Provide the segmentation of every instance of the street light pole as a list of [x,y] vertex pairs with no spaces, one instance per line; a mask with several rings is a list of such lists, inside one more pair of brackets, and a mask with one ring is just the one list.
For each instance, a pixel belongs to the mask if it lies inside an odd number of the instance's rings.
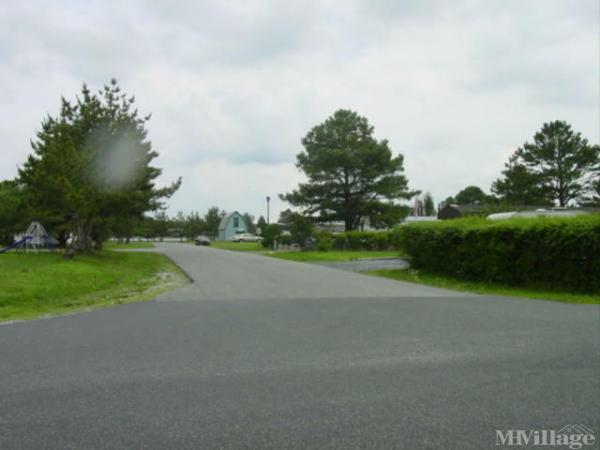
[[269,208],[270,196],[268,196],[266,197],[267,205],[267,224],[269,224],[270,223],[269,218]]

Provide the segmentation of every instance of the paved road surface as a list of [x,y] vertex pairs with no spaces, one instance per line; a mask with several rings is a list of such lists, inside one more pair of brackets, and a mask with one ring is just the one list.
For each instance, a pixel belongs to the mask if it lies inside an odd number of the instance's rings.
[[0,326],[0,449],[203,448],[413,448],[477,449],[496,448],[495,429],[561,428],[568,423],[584,424],[593,429],[600,440],[600,307],[539,301],[470,296],[316,266],[179,244],[166,244],[158,248],[173,257],[197,282],[151,302],[138,303],[73,315]]

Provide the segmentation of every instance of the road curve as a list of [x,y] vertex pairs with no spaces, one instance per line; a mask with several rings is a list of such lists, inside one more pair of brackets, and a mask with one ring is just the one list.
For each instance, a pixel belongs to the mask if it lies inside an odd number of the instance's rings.
[[165,253],[189,274],[195,282],[182,291],[179,291],[160,297],[165,300],[276,299],[369,298],[410,297],[465,297],[465,293],[362,275],[358,275],[335,269],[316,265],[271,258],[255,254],[221,250],[205,247],[182,244],[159,244],[157,249]]
[[338,270],[180,244],[158,246],[194,278],[196,283],[154,300],[48,319],[0,325],[0,448],[7,449],[265,448],[412,448],[480,449],[496,447],[496,429],[559,429],[570,423],[587,425],[600,440],[600,306],[467,295],[364,276]]

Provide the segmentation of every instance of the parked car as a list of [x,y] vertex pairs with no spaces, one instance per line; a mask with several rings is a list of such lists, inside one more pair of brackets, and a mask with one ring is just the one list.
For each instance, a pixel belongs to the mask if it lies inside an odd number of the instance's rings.
[[229,239],[233,242],[258,242],[262,240],[262,237],[257,236],[249,233],[240,233],[233,236]]
[[210,245],[210,240],[207,236],[203,235],[200,235],[196,237],[194,241],[195,243],[195,245],[202,245],[206,246]]

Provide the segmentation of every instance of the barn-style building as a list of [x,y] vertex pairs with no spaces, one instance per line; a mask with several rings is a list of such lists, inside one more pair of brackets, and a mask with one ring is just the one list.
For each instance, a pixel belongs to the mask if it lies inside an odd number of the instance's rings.
[[239,212],[235,211],[224,216],[221,221],[218,228],[218,240],[229,240],[236,234],[243,233],[247,231],[247,226],[243,216]]

